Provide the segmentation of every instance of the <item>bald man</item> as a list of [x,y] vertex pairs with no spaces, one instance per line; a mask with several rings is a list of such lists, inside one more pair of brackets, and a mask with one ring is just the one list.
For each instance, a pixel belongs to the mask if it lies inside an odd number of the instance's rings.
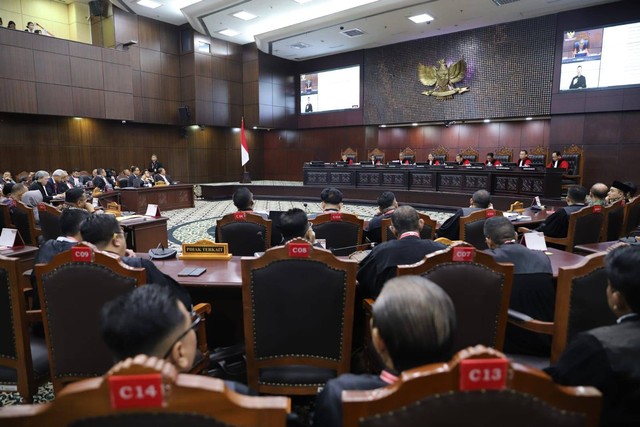
[[609,189],[607,185],[603,183],[595,183],[591,188],[589,193],[590,201],[591,206],[595,205],[599,205],[604,206],[607,204],[606,199]]

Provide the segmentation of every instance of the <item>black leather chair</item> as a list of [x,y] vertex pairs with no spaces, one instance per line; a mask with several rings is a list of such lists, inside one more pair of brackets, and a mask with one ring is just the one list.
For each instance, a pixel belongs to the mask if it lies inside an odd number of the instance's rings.
[[569,215],[569,223],[567,236],[563,238],[545,236],[546,242],[560,247],[569,252],[574,252],[574,246],[599,242],[602,231],[604,220],[604,216],[603,211],[597,211],[595,207],[587,206]]
[[624,206],[625,213],[624,218],[623,236],[627,236],[633,233],[638,234],[634,232],[640,224],[640,196],[637,196]]
[[61,212],[53,206],[45,203],[40,203],[38,206],[40,226],[44,240],[56,239],[58,237],[62,235],[60,227],[59,219],[61,215]]
[[3,228],[11,228],[12,226],[9,206],[4,204],[0,204],[0,229]]
[[38,242],[37,237],[40,235],[36,229],[35,219],[33,209],[22,202],[17,201],[15,206],[11,211],[11,221],[18,230],[25,244],[33,246],[38,246]]
[[611,205],[603,208],[603,224],[601,238],[602,242],[618,240],[621,236],[622,238],[624,223],[624,202],[621,200]]
[[313,224],[316,239],[326,239],[326,248],[331,250],[337,256],[346,256],[358,250],[357,245],[361,244],[363,239],[363,233],[364,221],[355,215],[346,213],[326,213],[317,216],[309,221]]
[[26,312],[25,296],[20,283],[21,272],[19,259],[13,258],[7,258],[0,255],[0,384],[9,390],[14,388],[18,391],[25,402],[32,402],[33,398],[37,391],[37,385],[48,380],[49,369],[47,349],[44,339],[30,334],[28,325],[28,321],[38,321],[39,313]]
[[[429,215],[422,213],[418,213],[420,218],[423,220],[424,224],[423,228],[420,231],[420,235],[421,239],[434,239],[437,226],[437,222],[429,217]],[[382,226],[380,230],[382,243],[389,240],[395,240],[396,238],[391,231],[390,227],[391,223],[391,219],[387,218],[382,220]]]
[[125,188],[129,186],[128,179],[126,178],[120,178],[122,179],[118,179],[118,187],[121,188]]
[[475,211],[466,216],[461,217],[459,223],[459,238],[464,241],[472,245],[479,250],[484,250],[488,249],[484,233],[484,224],[487,218],[494,216],[503,216],[503,212],[492,209],[484,209]]
[[252,256],[257,252],[263,252],[271,246],[271,220],[265,219],[259,215],[240,211],[226,215],[217,221],[216,228],[216,242],[227,243],[229,247],[229,252],[238,256]]
[[[291,395],[296,394],[315,395],[327,380],[349,371],[352,335],[357,262],[339,260],[327,250],[315,248],[303,239],[294,239],[285,245],[269,249],[260,258],[242,258],[242,286],[245,341],[248,385],[260,393]],[[308,255],[302,258],[295,255]]]

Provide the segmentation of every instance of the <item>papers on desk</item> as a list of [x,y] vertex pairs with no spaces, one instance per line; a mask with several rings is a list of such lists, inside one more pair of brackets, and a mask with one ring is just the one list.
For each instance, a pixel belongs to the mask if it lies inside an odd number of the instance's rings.
[[530,249],[535,250],[542,251],[546,251],[547,249],[546,243],[544,237],[544,233],[541,232],[537,232],[532,232],[526,233],[522,236],[524,237],[525,246]]
[[522,215],[516,212],[504,212],[503,215],[505,217],[511,221],[531,221],[531,216],[526,215]]

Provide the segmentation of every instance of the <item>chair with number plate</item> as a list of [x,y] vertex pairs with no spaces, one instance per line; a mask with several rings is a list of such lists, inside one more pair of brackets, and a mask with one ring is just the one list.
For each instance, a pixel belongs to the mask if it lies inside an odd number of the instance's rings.
[[229,244],[229,253],[239,256],[252,256],[257,252],[263,252],[271,246],[271,220],[265,219],[259,215],[242,211],[239,211],[225,215],[216,222],[216,242]]
[[480,250],[484,250],[488,249],[484,233],[484,224],[487,218],[490,218],[494,216],[503,216],[503,212],[492,209],[482,209],[470,213],[469,215],[460,217],[459,226],[459,239],[468,243]]
[[333,212],[329,213],[321,214],[310,220],[313,225],[313,229],[315,233],[316,239],[326,239],[326,248],[330,250],[337,256],[345,256],[355,252],[362,241],[363,237],[364,220],[359,218],[355,215],[341,212]]

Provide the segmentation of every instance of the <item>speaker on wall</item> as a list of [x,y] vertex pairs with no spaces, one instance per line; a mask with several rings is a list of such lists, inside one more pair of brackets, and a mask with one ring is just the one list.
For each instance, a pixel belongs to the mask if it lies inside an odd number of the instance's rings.
[[180,120],[183,124],[184,123],[188,122],[191,116],[190,115],[189,108],[188,106],[178,107],[178,109]]
[[90,10],[91,17],[92,16],[108,17],[109,0],[93,0],[88,3]]

